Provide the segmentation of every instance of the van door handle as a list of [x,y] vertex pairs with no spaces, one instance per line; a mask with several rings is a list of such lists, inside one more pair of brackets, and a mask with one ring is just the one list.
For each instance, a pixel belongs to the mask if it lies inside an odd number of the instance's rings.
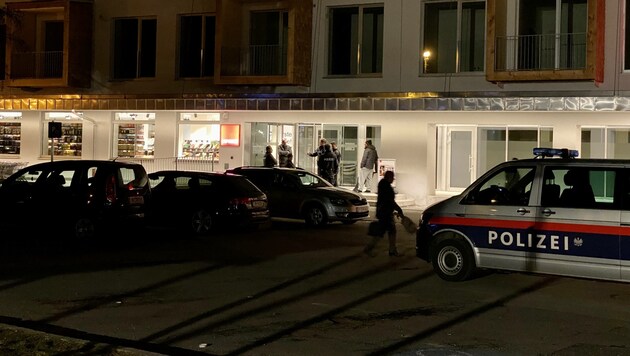
[[547,208],[542,211],[542,212],[545,216],[549,216],[554,214],[557,212],[550,210],[552,209]]
[[530,213],[530,210],[523,208],[519,208],[518,210],[517,208],[517,213],[521,215],[527,214]]

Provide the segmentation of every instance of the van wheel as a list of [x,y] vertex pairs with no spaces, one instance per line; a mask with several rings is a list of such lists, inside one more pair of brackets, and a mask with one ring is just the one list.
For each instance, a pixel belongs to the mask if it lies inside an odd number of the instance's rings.
[[208,235],[213,227],[213,219],[211,213],[204,209],[198,209],[193,212],[191,219],[191,224],[192,232],[198,235]]
[[307,207],[306,206],[304,216],[305,214],[305,221],[307,225],[314,226],[324,226],[327,222],[327,216],[324,210],[320,206],[316,205],[311,205]]
[[74,235],[75,239],[79,240],[79,241],[92,239],[95,236],[96,228],[94,221],[92,219],[83,217],[78,219],[74,223]]
[[458,238],[447,238],[438,241],[432,250],[432,259],[433,268],[440,278],[449,281],[463,281],[469,279],[476,268],[473,254],[471,249],[466,242]]

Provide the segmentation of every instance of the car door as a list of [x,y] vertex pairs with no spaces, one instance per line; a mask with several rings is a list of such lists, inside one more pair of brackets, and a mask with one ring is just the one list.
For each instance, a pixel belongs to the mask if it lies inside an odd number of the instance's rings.
[[37,197],[37,193],[41,188],[48,173],[47,170],[39,167],[23,170],[18,174],[5,181],[0,189],[0,218],[6,222],[11,223],[30,219],[35,203],[33,199]]
[[623,168],[619,181],[621,182],[617,185],[620,199],[621,199],[621,208],[620,213],[621,217],[620,236],[620,261],[621,279],[625,281],[630,281],[630,165]]
[[537,272],[605,279],[620,279],[620,245],[619,236],[621,220],[620,198],[615,188],[620,185],[621,170],[613,167],[582,165],[576,163],[556,164],[552,162],[544,167],[545,174],[554,178],[561,191],[558,199],[547,197],[545,189],[541,191],[540,203],[536,210],[538,216],[535,235],[529,236],[526,243],[530,252],[528,256],[528,269],[533,272]]
[[534,230],[536,210],[531,204],[531,191],[535,189],[536,165],[531,163],[525,165],[513,164],[501,166],[478,181],[472,189],[467,192],[461,203],[466,206],[459,227],[473,244],[478,252],[477,267],[505,269],[522,271],[527,269],[527,260],[528,250],[523,244],[523,239]]
[[281,171],[276,171],[274,174],[273,179],[270,185],[270,194],[268,194],[269,204],[272,209],[272,216],[291,218],[297,218],[301,216],[301,202],[303,201],[302,190],[299,179],[293,174]]

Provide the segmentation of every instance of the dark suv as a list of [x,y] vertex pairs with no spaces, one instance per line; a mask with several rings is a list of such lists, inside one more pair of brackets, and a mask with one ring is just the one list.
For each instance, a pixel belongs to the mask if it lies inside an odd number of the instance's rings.
[[332,221],[340,221],[347,224],[353,223],[369,215],[369,206],[366,199],[360,195],[344,189],[333,186],[322,178],[301,169],[253,167],[239,167],[227,172],[244,175],[266,194],[269,202],[269,209],[272,217],[304,219],[307,224],[316,226],[325,224]]
[[138,164],[102,160],[73,160],[42,163],[29,166],[14,173],[0,185],[0,219],[4,226],[41,226],[45,231],[58,230],[65,232],[76,238],[84,239],[92,237],[106,227],[118,227],[122,223],[129,222],[137,226],[142,226],[145,213],[145,205],[151,194],[148,177],[144,168]]

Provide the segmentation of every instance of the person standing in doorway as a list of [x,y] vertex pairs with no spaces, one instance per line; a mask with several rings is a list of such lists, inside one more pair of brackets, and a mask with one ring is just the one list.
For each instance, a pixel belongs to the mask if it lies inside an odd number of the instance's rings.
[[263,163],[264,167],[269,167],[271,168],[276,166],[277,162],[272,152],[272,146],[268,145],[265,150],[265,154],[263,159]]
[[[399,205],[395,202],[395,192],[392,186],[394,179],[394,171],[385,171],[383,179],[378,183],[376,213],[376,217],[383,233],[387,232],[389,243],[389,256],[400,256],[396,244],[396,230],[394,218],[394,211],[398,211],[399,217],[404,217],[403,211]],[[377,236],[372,237],[369,243],[364,249],[364,253],[374,257],[373,250],[377,243],[384,235]]]
[[372,140],[366,140],[363,154],[362,159],[360,164],[359,179],[358,185],[354,189],[355,192],[359,192],[370,193],[372,185],[372,178],[376,168],[378,161],[378,156],[376,148],[372,144]]
[[291,146],[287,144],[287,142],[286,138],[283,138],[281,143],[278,147],[278,158],[279,166],[282,167],[287,167],[288,155],[292,154],[292,150]]
[[337,160],[338,171],[335,174],[333,178],[333,184],[334,186],[338,186],[338,172],[340,169],[341,154],[338,148],[337,147],[336,142],[332,141],[330,145],[333,153],[336,156]]
[[331,144],[324,144],[325,153],[322,157],[322,164],[321,169],[322,173],[320,176],[322,177],[330,183],[334,185],[334,178],[338,171],[338,166],[337,159],[336,155],[332,151]]

